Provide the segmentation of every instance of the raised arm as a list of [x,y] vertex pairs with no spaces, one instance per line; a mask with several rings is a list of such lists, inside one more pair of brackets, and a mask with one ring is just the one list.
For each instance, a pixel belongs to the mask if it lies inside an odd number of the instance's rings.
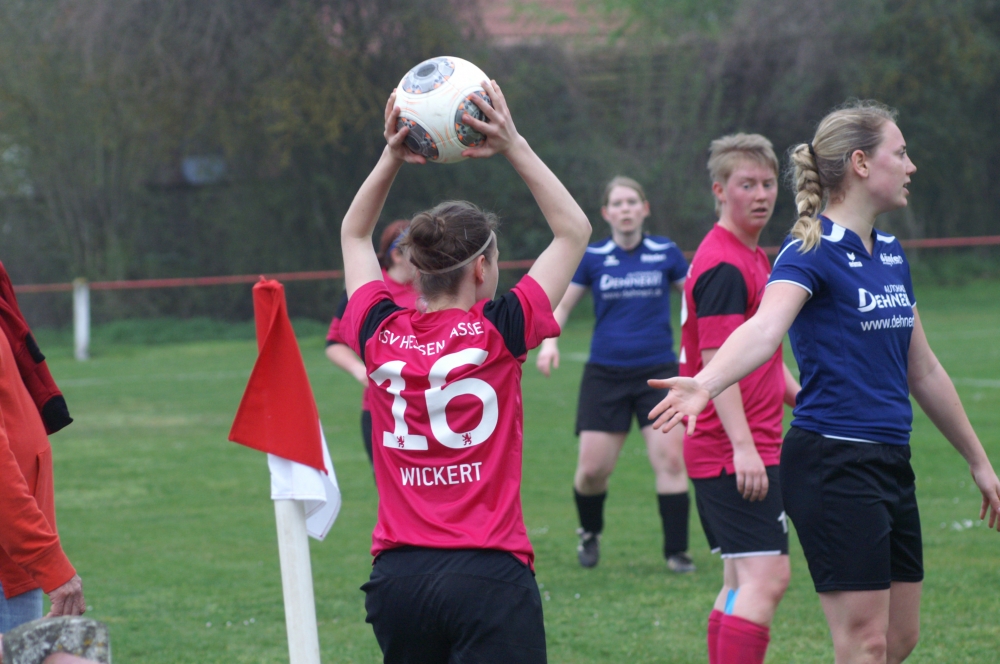
[[355,196],[342,222],[341,237],[345,278],[345,289],[349,298],[360,286],[372,281],[381,280],[381,270],[372,241],[372,234],[394,179],[403,163],[425,163],[425,159],[407,149],[403,143],[410,128],[404,127],[397,132],[396,124],[400,110],[395,107],[395,90],[388,100],[385,110],[385,124],[384,133],[387,144],[378,162]]
[[517,133],[503,94],[495,81],[484,81],[483,86],[495,106],[490,106],[476,96],[471,97],[488,117],[489,122],[481,122],[467,115],[462,120],[488,138],[482,147],[465,149],[463,155],[471,157],[487,157],[498,152],[503,154],[528,186],[555,237],[534,263],[528,274],[546,291],[553,309],[560,302],[583,255],[591,233],[591,225],[583,211],[561,182],[533,151],[525,139]]
[[910,391],[921,407],[938,429],[963,457],[969,465],[972,476],[983,496],[980,515],[983,520],[989,512],[989,527],[1000,529],[1000,482],[969,420],[952,381],[929,346],[919,315],[914,307],[914,326],[908,358],[908,379]]
[[[587,288],[574,283],[570,283],[563,298],[553,312],[554,317],[560,328],[563,329],[571,312],[586,293]],[[551,368],[559,369],[560,357],[557,341],[555,337],[546,339],[542,342],[536,362],[536,368],[547,377],[551,375]]]
[[654,427],[668,430],[688,416],[688,431],[693,433],[697,416],[713,398],[760,366],[772,356],[809,296],[808,292],[797,285],[779,282],[768,286],[757,313],[734,331],[720,348],[710,363],[694,378],[676,378],[649,381],[650,385],[659,388],[669,388],[671,393],[650,412]]

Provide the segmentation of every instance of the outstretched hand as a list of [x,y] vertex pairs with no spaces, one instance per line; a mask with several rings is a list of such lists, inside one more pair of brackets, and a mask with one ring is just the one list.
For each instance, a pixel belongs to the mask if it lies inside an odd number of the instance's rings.
[[653,421],[653,428],[667,432],[682,421],[687,416],[687,434],[694,434],[697,416],[707,405],[710,399],[710,393],[694,379],[685,377],[675,377],[667,379],[652,379],[647,381],[650,386],[659,389],[670,389],[669,394],[649,412],[649,419]]
[[387,101],[384,113],[385,122],[384,129],[384,134],[387,144],[387,148],[393,158],[409,163],[425,164],[426,160],[423,156],[412,152],[405,144],[405,140],[409,133],[410,128],[406,126],[397,129],[398,120],[400,115],[401,109],[395,106],[396,94],[395,88]]
[[989,515],[988,525],[991,530],[995,528],[1000,532],[1000,481],[992,467],[987,461],[983,467],[970,469],[972,476],[983,497],[979,519],[984,520]]
[[462,121],[469,126],[486,137],[485,143],[478,147],[471,147],[463,150],[462,156],[473,158],[486,158],[498,153],[505,154],[515,143],[519,137],[504,96],[498,84],[494,81],[482,81],[483,89],[492,102],[492,106],[477,95],[473,94],[470,98],[487,117],[488,122],[474,118],[467,113],[463,115]]

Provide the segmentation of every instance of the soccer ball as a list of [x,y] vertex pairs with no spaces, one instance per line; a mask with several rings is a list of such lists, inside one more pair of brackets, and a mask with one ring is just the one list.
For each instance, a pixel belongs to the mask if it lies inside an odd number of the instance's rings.
[[396,104],[401,110],[397,123],[397,130],[407,125],[410,131],[404,142],[410,150],[425,157],[429,161],[439,163],[451,163],[465,160],[461,153],[465,148],[482,146],[487,138],[461,121],[465,112],[474,118],[486,121],[485,115],[471,99],[475,94],[492,106],[492,102],[480,84],[487,78],[484,72],[468,61],[452,56],[441,56],[424,61],[413,68],[403,77],[396,89]]

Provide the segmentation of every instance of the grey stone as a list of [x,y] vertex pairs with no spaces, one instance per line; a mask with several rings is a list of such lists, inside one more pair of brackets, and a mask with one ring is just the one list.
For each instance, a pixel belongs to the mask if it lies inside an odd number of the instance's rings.
[[111,664],[111,651],[107,626],[100,622],[86,618],[74,616],[53,618],[44,618],[27,623],[12,630],[3,635],[3,664],[41,664],[51,653],[64,652],[103,664]]

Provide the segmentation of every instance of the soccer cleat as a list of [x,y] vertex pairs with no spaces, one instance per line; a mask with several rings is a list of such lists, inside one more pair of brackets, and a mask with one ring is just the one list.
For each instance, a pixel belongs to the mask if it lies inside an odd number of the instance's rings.
[[667,566],[670,571],[679,574],[683,574],[695,572],[697,568],[690,556],[686,553],[677,553],[667,558]]
[[591,532],[578,528],[576,532],[580,539],[577,549],[579,562],[582,567],[589,568],[595,567],[598,563],[599,559],[599,550],[600,534]]

